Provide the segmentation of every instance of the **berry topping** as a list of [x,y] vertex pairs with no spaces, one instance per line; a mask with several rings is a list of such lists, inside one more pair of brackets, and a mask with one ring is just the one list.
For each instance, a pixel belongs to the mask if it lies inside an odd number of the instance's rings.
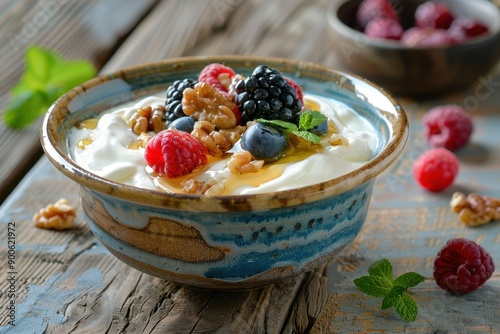
[[288,85],[292,87],[295,91],[297,96],[297,99],[302,103],[300,104],[304,105],[304,95],[301,87],[300,86],[300,85],[290,78],[286,77],[284,77]]
[[165,175],[168,177],[175,177],[189,173],[197,166],[207,163],[208,159],[207,156],[208,152],[205,146],[197,139],[190,134],[182,131],[168,129],[162,131],[150,139],[146,145],[144,157],[147,163],[154,171]]
[[168,128],[170,129],[174,129],[185,132],[190,133],[193,131],[196,120],[195,121],[192,117],[186,116],[178,118],[171,123],[170,124]]
[[260,160],[273,161],[278,159],[283,156],[287,148],[287,137],[283,132],[272,126],[260,123],[255,123],[246,130],[241,139],[241,146],[244,150],[249,151],[256,160]]
[[169,123],[173,121],[178,118],[186,116],[183,111],[182,105],[181,104],[184,90],[188,88],[193,88],[198,81],[191,79],[176,80],[166,91],[166,99],[165,103],[167,122]]
[[473,130],[473,125],[471,116],[462,108],[456,105],[444,105],[432,108],[424,115],[423,120],[425,127],[425,134],[430,144],[436,147],[444,147],[449,150],[454,151],[466,145],[469,140]]
[[440,250],[435,258],[433,275],[438,286],[446,291],[456,295],[465,294],[475,290],[484,284],[492,275],[495,269],[492,257],[479,245],[473,241],[463,238],[455,238],[448,241]]
[[270,120],[277,119],[293,123],[297,123],[299,118],[302,105],[294,88],[288,84],[286,80],[278,70],[270,68],[261,64],[253,71],[252,75],[245,79],[239,81],[236,87],[235,101],[242,113],[242,120],[243,124],[250,120],[261,118]]
[[224,95],[227,96],[229,86],[231,83],[231,79],[235,74],[234,70],[222,64],[217,63],[213,63],[206,66],[200,73],[198,77],[198,81],[207,83],[211,85]]
[[368,23],[365,29],[365,34],[369,37],[375,38],[384,39],[400,40],[403,34],[403,28],[399,22],[391,19],[383,18],[374,19]]
[[422,28],[427,27],[431,28],[444,29],[448,29],[452,23],[454,19],[452,12],[449,7],[445,4],[432,1],[428,1],[418,6],[415,12],[415,25]]
[[328,120],[326,120],[324,121],[318,125],[317,125],[310,129],[308,130],[312,133],[319,136],[325,135],[328,131],[329,127],[328,122]]
[[459,170],[459,161],[453,153],[443,148],[434,148],[422,154],[415,162],[413,168],[413,176],[420,186],[428,190],[436,192],[443,190],[450,186],[453,182]]
[[371,20],[381,18],[385,18],[393,20],[399,22],[399,18],[397,13],[395,9],[391,4],[390,0],[364,0],[359,6],[356,15],[357,23],[363,31]]
[[454,20],[449,29],[450,34],[459,41],[465,40],[474,37],[487,33],[489,31],[488,27],[477,21],[469,18],[459,18]]
[[418,46],[422,47],[426,47],[443,46],[454,44],[456,41],[450,34],[447,30],[431,28],[412,27],[405,31],[404,32],[401,38],[401,43],[407,46],[412,47]]

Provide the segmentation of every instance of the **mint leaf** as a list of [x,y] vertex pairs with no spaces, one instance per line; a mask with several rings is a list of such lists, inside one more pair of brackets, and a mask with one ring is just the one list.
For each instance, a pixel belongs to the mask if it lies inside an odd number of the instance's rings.
[[37,117],[47,111],[46,104],[47,106],[46,96],[41,92],[28,90],[14,96],[6,107],[4,115],[4,120],[6,124],[15,129],[20,129],[28,125],[37,119]]
[[96,71],[91,62],[84,60],[75,60],[67,61],[53,51],[35,46],[31,46],[26,50],[25,57],[25,70],[20,80],[10,91],[10,100],[5,110],[4,117],[5,123],[12,128],[19,129],[27,126],[34,121],[47,110],[54,101],[69,90],[78,85],[90,79],[96,75]]
[[415,286],[424,281],[425,277],[417,273],[413,272],[406,273],[393,280],[393,268],[391,263],[386,259],[382,259],[373,263],[368,270],[370,275],[361,277],[354,280],[356,287],[361,291],[369,295],[376,297],[383,297],[381,308],[384,310],[393,307],[395,307],[397,313],[406,321],[415,321],[418,314],[418,308],[415,300],[405,291],[409,288]]
[[409,288],[415,286],[419,284],[425,280],[425,277],[417,273],[413,272],[410,272],[403,274],[394,280],[394,284],[397,285],[401,286],[405,288]]
[[51,71],[51,75],[47,82],[49,84],[54,86],[59,87],[65,92],[77,86],[83,82],[81,79],[88,80],[94,77],[96,73],[94,66],[90,62],[82,60],[73,60],[75,61],[67,62],[63,61],[63,62],[54,63]]
[[414,299],[410,295],[406,293],[402,293],[402,294],[395,298],[395,302],[394,304],[396,311],[405,321],[410,322],[415,321],[417,317],[418,313],[418,308],[416,303]]
[[302,138],[315,144],[321,143],[321,137],[307,130],[311,129],[327,120],[327,117],[320,113],[322,112],[309,110],[301,113],[299,120],[299,127],[293,123],[280,120],[274,120],[258,119],[255,121],[262,123],[267,124],[278,127],[284,130],[288,135],[292,134]]
[[371,296],[376,297],[384,297],[390,292],[393,287],[392,282],[383,277],[377,276],[364,276],[354,280],[354,283],[359,290]]
[[306,131],[311,129],[321,124],[327,120],[327,117],[320,112],[318,111],[307,110],[309,111],[302,112],[300,115],[298,128],[302,131]]
[[276,126],[281,128],[285,130],[292,131],[298,131],[298,128],[295,124],[288,122],[280,120],[272,120],[262,119],[258,119],[255,121],[262,123]]
[[396,300],[406,289],[400,286],[394,286],[391,290],[384,298],[382,302],[381,309],[383,310],[394,306],[396,302]]
[[315,144],[316,144],[320,143],[321,139],[322,138],[308,131],[292,131],[291,133],[295,135],[305,139]]
[[385,258],[375,262],[369,267],[368,271],[370,275],[378,276],[383,277],[391,281],[393,280],[393,269],[392,265],[389,260],[385,259]]

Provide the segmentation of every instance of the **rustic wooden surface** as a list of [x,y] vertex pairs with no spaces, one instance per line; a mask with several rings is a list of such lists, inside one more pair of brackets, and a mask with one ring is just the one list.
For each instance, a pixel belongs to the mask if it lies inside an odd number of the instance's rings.
[[[55,170],[45,157],[40,159],[0,208],[0,262],[0,333],[357,333],[364,332],[387,333],[415,332],[422,333],[498,333],[500,314],[500,276],[497,271],[482,289],[465,296],[455,297],[439,289],[432,278],[432,262],[437,251],[449,238],[463,236],[480,242],[500,265],[500,238],[498,222],[478,228],[464,227],[447,207],[452,191],[477,192],[500,197],[500,151],[498,130],[500,126],[500,69],[492,76],[485,76],[465,92],[425,101],[399,97],[410,118],[412,136],[402,157],[377,181],[366,224],[356,241],[340,253],[333,262],[310,273],[261,289],[243,292],[193,291],[141,273],[117,260],[97,241],[83,221],[76,186]],[[335,66],[335,58],[330,54],[325,14],[328,0],[246,0],[165,0],[155,5],[111,56],[103,56],[102,72],[109,72],[128,65],[174,56],[210,54],[249,54],[286,57],[307,60]],[[461,171],[455,185],[444,193],[432,194],[419,189],[410,176],[412,163],[427,147],[420,124],[422,115],[429,107],[445,103],[463,104],[472,114],[477,127],[470,145],[459,153]],[[58,12],[60,25],[70,16],[75,24],[64,34],[58,22],[39,30],[32,41],[58,46],[66,55],[96,59],[96,53],[120,44],[119,35],[133,24],[133,19],[128,20],[127,27],[113,24],[122,20],[95,20],[92,31],[86,31],[82,22],[90,14],[81,7],[111,11],[126,5],[100,1],[74,2],[58,0],[64,10]],[[426,277],[425,282],[410,291],[419,305],[420,313],[416,322],[406,323],[391,310],[380,311],[380,300],[362,294],[354,287],[353,279],[365,275],[370,264],[384,256],[394,264],[396,275],[408,271],[417,271]],[[78,207],[77,229],[63,232],[41,230],[34,227],[30,219],[37,210],[63,196]],[[21,163],[32,164],[27,157],[38,144],[37,125],[18,133],[1,129],[1,171]],[[5,266],[7,255],[7,225],[10,221],[16,223],[16,312],[15,327],[8,324],[8,273]],[[2,97],[13,82],[20,68],[12,57],[21,55],[7,48],[4,43],[0,48],[0,59],[12,59],[11,65],[2,64]],[[12,25],[21,20],[29,1],[2,2],[5,9],[0,18]],[[10,163],[12,141],[18,141],[18,162]],[[141,18],[148,5],[132,11]],[[0,27],[3,36],[10,31],[3,23]],[[106,39],[99,34],[102,30],[111,29]]]

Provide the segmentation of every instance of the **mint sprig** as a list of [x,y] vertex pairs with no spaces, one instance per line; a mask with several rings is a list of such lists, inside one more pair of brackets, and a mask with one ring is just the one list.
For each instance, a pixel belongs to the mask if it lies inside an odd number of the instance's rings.
[[321,137],[309,131],[311,129],[319,125],[327,120],[327,117],[318,111],[309,110],[301,113],[298,126],[293,123],[280,120],[274,120],[258,119],[255,121],[262,123],[269,124],[280,128],[288,135],[292,134],[298,136],[315,144],[317,144],[321,141]]
[[369,268],[369,276],[363,276],[354,280],[354,283],[358,289],[364,293],[374,297],[383,297],[381,308],[382,310],[394,307],[399,316],[406,321],[411,322],[416,320],[418,313],[418,308],[415,300],[405,291],[409,288],[417,285],[424,281],[425,277],[415,272],[410,272],[403,274],[395,279],[393,279],[393,270],[392,265],[388,259],[382,259],[373,263]]
[[96,70],[92,63],[86,60],[66,60],[52,50],[46,49],[33,45],[26,50],[25,57],[25,67],[24,72],[19,82],[10,90],[10,100],[4,111],[3,120],[10,128],[20,129],[26,127],[37,119],[40,115],[44,114],[54,101],[69,90],[78,85],[90,79],[96,75]]

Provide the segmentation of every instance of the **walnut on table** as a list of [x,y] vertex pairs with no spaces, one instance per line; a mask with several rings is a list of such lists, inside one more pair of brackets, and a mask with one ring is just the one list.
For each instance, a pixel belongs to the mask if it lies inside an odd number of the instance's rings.
[[44,208],[41,209],[32,217],[36,227],[47,229],[64,230],[73,228],[76,217],[76,211],[74,207],[65,199],[61,198],[53,204],[49,204]]
[[453,212],[457,213],[460,221],[469,226],[479,226],[500,219],[500,199],[495,198],[488,196],[484,196],[474,193],[472,193],[467,196],[460,192],[454,192],[450,201],[450,206]]

